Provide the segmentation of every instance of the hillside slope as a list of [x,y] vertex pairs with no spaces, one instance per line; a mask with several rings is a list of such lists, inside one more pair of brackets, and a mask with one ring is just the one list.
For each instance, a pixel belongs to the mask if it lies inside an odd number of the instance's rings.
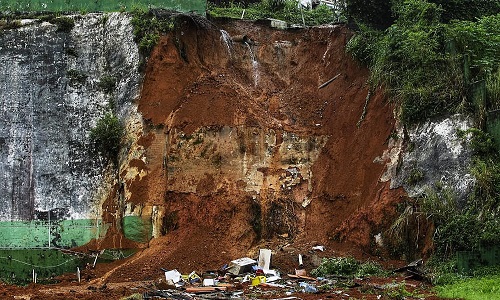
[[[142,266],[145,275],[159,264],[167,268],[178,268],[186,273],[192,267],[214,268],[236,257],[253,254],[262,243],[275,249],[288,244],[306,246],[321,244],[347,254],[367,254],[376,234],[386,229],[395,215],[395,206],[405,194],[401,189],[389,189],[389,184],[380,180],[391,158],[388,154],[391,134],[396,131],[392,108],[379,89],[370,93],[366,82],[368,73],[344,53],[344,46],[351,33],[340,25],[288,31],[275,30],[264,24],[239,21],[217,24],[223,31],[213,26],[205,27],[186,17],[176,31],[162,37],[148,61],[141,96],[136,103],[146,123],[135,144],[131,146],[128,165],[122,166],[121,176],[125,183],[124,193],[129,203],[126,214],[153,216],[153,235],[157,237],[143,253],[144,258],[126,266],[131,270]],[[334,81],[322,88],[318,87],[335,76]]]

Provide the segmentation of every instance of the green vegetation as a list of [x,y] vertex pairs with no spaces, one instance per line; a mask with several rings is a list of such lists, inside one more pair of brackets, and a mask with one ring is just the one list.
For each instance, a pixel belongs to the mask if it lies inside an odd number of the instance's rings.
[[500,14],[482,16],[475,22],[464,20],[454,20],[449,23],[442,23],[443,15],[446,11],[440,5],[422,0],[395,1],[391,8],[396,21],[384,31],[375,29],[371,24],[360,23],[360,31],[348,43],[347,50],[356,58],[370,67],[372,74],[370,81],[374,85],[385,85],[391,99],[400,105],[401,119],[406,125],[457,112],[474,112],[474,105],[472,90],[474,83],[488,79],[490,88],[494,94],[494,87],[498,85],[498,79],[492,74],[497,74],[500,63]]
[[311,274],[314,276],[320,276],[335,275],[339,276],[360,277],[370,276],[374,275],[383,276],[387,275],[387,271],[386,273],[379,264],[370,261],[363,263],[358,262],[358,261],[351,257],[335,257],[331,258],[324,258],[318,268],[312,270]]
[[[495,149],[495,140],[485,130],[487,112],[500,107],[500,1],[457,0],[451,1],[429,0],[369,1],[347,0],[347,10],[350,20],[354,21],[359,29],[347,44],[347,52],[371,69],[370,84],[374,87],[381,85],[385,87],[390,99],[398,105],[400,119],[406,126],[456,113],[476,114],[478,127],[458,133],[473,151],[474,155],[471,174],[477,179],[468,199],[459,201],[456,195],[439,182],[425,191],[424,195],[417,199],[409,199],[399,207],[400,215],[386,234],[391,237],[394,254],[404,254],[411,260],[423,245],[424,236],[432,233],[434,245],[434,257],[450,266],[446,272],[458,272],[457,253],[479,253],[500,243],[500,225],[498,219],[500,211],[500,164],[499,149]],[[416,184],[426,175],[416,167],[407,178],[408,184]],[[425,232],[420,229],[430,224],[436,229],[433,233]]]
[[182,0],[126,0],[116,1],[96,0],[92,1],[78,0],[43,0],[39,1],[25,0],[0,0],[0,11],[26,12],[33,11],[73,12],[94,12],[98,11],[102,12],[127,11],[131,11],[138,8],[146,10],[152,8],[161,8],[174,9],[178,11],[185,12],[193,11],[198,13],[204,15],[206,10],[206,1],[202,0],[192,0],[188,1]]
[[108,94],[111,94],[114,90],[116,86],[116,78],[112,76],[108,75],[104,75],[100,80],[98,84],[99,88],[103,91]]
[[300,10],[297,5],[297,1],[293,0],[284,0],[280,1],[272,0],[265,0],[261,2],[252,4],[245,8],[241,5],[232,3],[232,1],[228,7],[218,7],[211,5],[208,9],[210,16],[217,17],[242,18],[254,20],[270,18],[282,20],[294,24],[304,24],[310,26],[331,23],[338,21],[339,16],[335,15],[327,6],[321,5],[312,10]]
[[126,297],[120,298],[120,300],[142,300],[143,298],[142,294],[137,293]]
[[500,275],[493,275],[477,278],[458,279],[455,283],[439,286],[436,289],[439,297],[454,298],[458,298],[468,300],[478,300],[489,299],[491,300],[500,299]]
[[165,33],[173,29],[175,18],[171,15],[158,16],[154,14],[154,12],[150,10],[135,9],[132,13],[133,17],[131,22],[134,28],[134,34],[135,40],[138,45],[141,54],[146,57],[149,55],[154,46],[159,42],[160,34]]
[[111,113],[107,113],[100,119],[98,121],[95,127],[91,129],[90,135],[90,139],[93,145],[93,149],[109,161],[112,161],[116,166],[118,162],[118,155],[120,150],[121,140],[124,134],[124,127],[119,120],[115,115]]

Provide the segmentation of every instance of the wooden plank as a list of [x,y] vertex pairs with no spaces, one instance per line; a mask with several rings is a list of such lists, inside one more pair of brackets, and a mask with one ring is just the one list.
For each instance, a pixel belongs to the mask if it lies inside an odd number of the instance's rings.
[[315,281],[318,279],[312,277],[306,276],[297,275],[291,274],[287,274],[290,278],[297,279],[303,279]]
[[186,288],[186,292],[189,293],[203,293],[219,291],[224,291],[228,288],[225,286],[216,286],[212,287],[190,287]]

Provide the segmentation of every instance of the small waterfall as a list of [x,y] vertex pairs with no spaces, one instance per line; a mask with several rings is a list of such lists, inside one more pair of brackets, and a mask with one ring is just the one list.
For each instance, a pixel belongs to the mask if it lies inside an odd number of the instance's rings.
[[221,35],[220,40],[226,45],[228,53],[230,58],[232,58],[233,47],[232,40],[230,36],[226,31],[221,29],[220,31]]
[[245,44],[249,50],[251,58],[252,64],[252,68],[254,83],[255,88],[258,84],[260,76],[258,68],[259,64],[253,51],[249,43],[245,42]]

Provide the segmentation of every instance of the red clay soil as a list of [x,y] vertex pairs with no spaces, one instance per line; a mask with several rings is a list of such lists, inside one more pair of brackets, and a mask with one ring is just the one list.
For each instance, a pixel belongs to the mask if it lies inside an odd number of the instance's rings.
[[[370,92],[367,85],[368,71],[346,54],[344,48],[352,33],[343,26],[335,26],[290,30],[276,30],[265,24],[243,21],[218,21],[210,26],[185,18],[173,32],[161,38],[148,61],[138,108],[145,121],[144,131],[138,142],[145,150],[145,159],[129,161],[129,167],[147,172],[143,178],[137,176],[125,183],[131,196],[125,200],[135,205],[156,205],[164,209],[163,236],[155,238],[137,254],[120,264],[100,265],[93,271],[85,288],[116,285],[109,297],[95,289],[89,294],[96,299],[116,299],[122,291],[120,283],[128,282],[132,286],[144,285],[163,276],[161,269],[177,269],[182,272],[214,270],[234,259],[246,256],[257,257],[259,247],[273,249],[273,266],[283,273],[293,272],[297,265],[297,254],[303,253],[305,268],[310,271],[325,257],[350,255],[360,259],[378,259],[388,267],[400,266],[403,262],[374,255],[374,235],[386,231],[396,216],[396,206],[405,196],[404,190],[389,190],[389,183],[379,182],[387,163],[374,162],[388,147],[388,140],[395,127],[393,109],[379,88]],[[223,126],[274,130],[280,145],[281,134],[288,132],[303,137],[328,137],[312,167],[311,202],[305,209],[295,199],[290,208],[294,215],[287,220],[298,220],[285,232],[262,221],[261,236],[255,226],[255,200],[244,188],[244,184],[222,169],[198,171],[206,178],[195,183],[186,179],[185,186],[196,184],[195,192],[176,191],[169,187],[169,173],[165,171],[165,146],[172,131],[183,131],[187,136],[203,128],[218,130]],[[301,184],[288,194],[270,189],[262,190],[260,196],[266,205],[283,197],[294,198],[308,187]],[[232,37],[245,36],[250,39],[249,45],[234,41],[228,49],[218,29],[225,29]],[[272,166],[261,170],[265,177],[283,171]],[[261,221],[274,211],[268,207],[262,207]],[[66,280],[59,286],[66,292],[75,285]],[[311,246],[324,245],[326,252],[312,252]],[[86,292],[77,291],[78,299],[88,299]],[[319,299],[321,295],[299,296],[304,299]],[[113,213],[117,208],[108,200],[106,204]],[[338,75],[336,79],[321,89],[320,85]],[[105,243],[119,234],[106,238]],[[252,54],[258,62],[252,64]],[[122,178],[128,170],[122,168]],[[337,299],[332,293],[328,298]]]
[[[141,98],[138,104],[140,112],[149,123],[151,130],[142,139],[165,141],[164,135],[174,129],[190,134],[203,127],[232,126],[244,126],[272,129],[279,133],[290,132],[303,136],[329,136],[312,169],[313,177],[311,203],[305,210],[297,204],[304,221],[288,239],[276,233],[263,242],[257,239],[249,224],[249,208],[252,201],[226,174],[217,174],[220,178],[207,177],[207,183],[219,182],[223,179],[230,183],[228,187],[214,192],[215,187],[198,183],[197,194],[178,193],[168,190],[162,164],[163,149],[151,146],[147,149],[148,175],[141,180],[129,183],[134,203],[146,202],[165,206],[178,217],[175,230],[152,242],[137,264],[124,267],[131,270],[150,265],[152,271],[159,265],[188,272],[197,268],[217,268],[229,260],[246,255],[262,243],[276,249],[289,243],[306,247],[316,244],[325,244],[330,254],[354,255],[361,258],[369,258],[369,246],[373,241],[373,235],[387,229],[395,215],[395,205],[400,202],[405,193],[400,190],[390,190],[388,183],[378,182],[385,169],[385,163],[373,163],[387,148],[387,141],[395,125],[392,106],[387,102],[381,90],[369,91],[367,84],[368,72],[344,52],[345,45],[351,35],[350,31],[341,26],[282,31],[273,29],[264,24],[241,21],[216,24],[234,37],[247,35],[258,62],[257,68],[253,65],[249,45],[233,42],[230,52],[221,37],[221,32],[217,28],[204,29],[187,18],[176,31],[162,38],[148,61]],[[322,89],[317,87],[339,74],[334,81]]]

